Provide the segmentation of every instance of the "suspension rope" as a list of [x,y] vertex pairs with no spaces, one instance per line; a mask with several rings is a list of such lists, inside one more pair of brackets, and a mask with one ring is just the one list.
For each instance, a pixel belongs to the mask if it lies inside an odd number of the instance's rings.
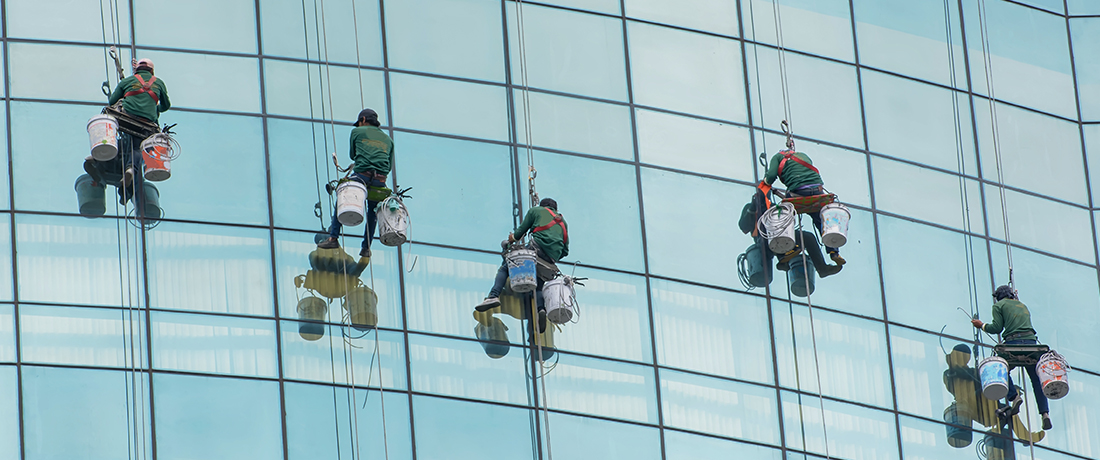
[[[787,71],[785,42],[782,30],[782,15],[779,0],[772,0],[773,12],[773,19],[775,30],[777,49],[777,55],[780,74],[781,90],[784,114],[784,121],[789,123],[792,119]],[[788,134],[787,141],[787,148],[794,149],[792,137]]]
[[[312,91],[312,77],[310,69],[309,56],[309,42],[306,2],[302,0],[303,37],[304,43],[305,57],[306,61],[304,65],[307,77],[307,89],[309,97],[311,137],[314,159],[313,163],[315,174],[317,201],[315,213],[319,220],[321,228],[327,228],[326,223],[323,217],[324,210],[320,209],[321,202],[323,201],[321,193],[321,182],[319,171],[316,137],[316,124],[313,120],[314,116],[314,101]],[[329,208],[331,208],[331,196],[330,198]]]
[[361,108],[365,107],[365,102],[363,85],[360,52],[359,40],[357,23],[356,0],[349,0],[352,8],[353,28],[355,41],[356,55],[356,71],[359,83],[360,103]]
[[[812,348],[813,352],[818,393],[819,406],[823,431],[825,451],[825,455],[827,459],[831,459],[828,442],[828,433],[823,402],[824,398],[821,377],[821,370],[816,339],[816,327],[813,315],[813,307],[811,299],[811,288],[809,282],[809,270],[807,256],[808,247],[806,246],[803,228],[799,218],[798,233],[802,250],[801,254],[806,296],[810,327]],[[795,354],[797,357],[797,349]]]

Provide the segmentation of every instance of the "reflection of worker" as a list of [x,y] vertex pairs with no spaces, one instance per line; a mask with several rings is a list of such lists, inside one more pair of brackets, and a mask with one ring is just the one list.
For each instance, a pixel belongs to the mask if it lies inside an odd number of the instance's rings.
[[[361,111],[351,133],[350,142],[350,156],[354,163],[354,172],[350,175],[351,179],[362,183],[368,187],[385,187],[386,178],[391,171],[394,160],[394,145],[392,139],[379,128],[378,114],[373,110],[368,108]],[[367,200],[366,229],[360,256],[368,258],[371,254],[370,247],[377,224],[376,208],[378,201]],[[342,227],[335,212],[330,227],[330,237],[317,244],[318,248],[330,249],[339,247],[339,237]]]
[[[997,301],[992,307],[993,321],[987,324],[978,319],[972,319],[973,326],[979,328],[988,333],[1001,333],[1004,345],[1031,345],[1038,344],[1036,332],[1032,327],[1030,313],[1026,305],[1019,301],[1017,292],[1007,285],[1001,285],[992,294]],[[1025,369],[1030,379],[1038,408],[1043,420],[1043,429],[1048,430],[1052,428],[1052,424],[1049,414],[1048,400],[1043,391],[1041,382],[1037,374],[1036,364],[1026,365]],[[1009,391],[1006,397],[1010,406],[1003,413],[1008,416],[1018,413],[1022,400],[1012,380],[1010,371],[1008,378]]]
[[1010,432],[1014,433],[1018,438],[1027,442],[1039,442],[1045,438],[1045,432],[1030,432],[1017,415],[1005,418],[999,417],[997,407],[1001,402],[983,398],[981,391],[982,386],[976,369],[970,366],[971,350],[966,344],[958,344],[945,356],[949,368],[943,372],[943,383],[955,400],[944,413],[944,421],[953,425],[960,425],[967,428],[961,430],[950,426],[947,430],[949,446],[960,448],[970,445],[974,433],[970,429],[972,422],[991,429],[985,434],[986,451],[990,459],[1008,459],[1015,458]]
[[[771,185],[778,178],[788,189],[788,196],[815,196],[824,194],[823,181],[817,168],[813,166],[812,161],[808,155],[790,150],[785,150],[777,153],[771,158],[768,169],[763,180],[764,184]],[[840,256],[838,248],[825,247],[828,253],[833,261],[838,265],[843,265],[846,261]],[[822,222],[820,211],[810,213],[814,224],[818,231],[822,232]]]
[[[796,238],[796,247],[781,256],[777,264],[777,268],[785,271],[789,269],[789,261],[801,253],[802,249],[798,243],[804,241],[808,248],[807,253],[820,277],[826,277],[837,273],[842,270],[842,265],[828,265],[824,258],[815,236],[810,232],[802,231],[801,238]],[[759,234],[757,223],[760,217],[769,206],[762,192],[757,191],[750,202],[744,206],[738,224],[742,232],[747,234],[751,233],[757,245],[767,252],[767,259],[770,260],[772,254],[765,238]]]
[[[539,206],[533,207],[527,212],[523,221],[515,231],[508,235],[508,242],[512,243],[522,238],[530,230],[538,258],[553,264],[568,255],[568,248],[569,242],[567,225],[562,215],[558,213],[556,201],[550,198],[545,198],[540,201]],[[485,311],[500,305],[499,295],[508,279],[508,271],[507,264],[503,263],[498,271],[493,286],[485,300],[476,307],[476,311]],[[545,331],[545,312],[542,305],[539,305],[539,332]],[[541,290],[544,280],[539,276],[536,289]]]

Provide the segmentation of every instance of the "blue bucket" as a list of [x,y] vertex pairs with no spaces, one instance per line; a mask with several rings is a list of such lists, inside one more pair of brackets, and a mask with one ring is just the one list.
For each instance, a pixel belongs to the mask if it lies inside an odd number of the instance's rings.
[[508,267],[509,277],[509,283],[514,293],[523,293],[530,292],[536,289],[537,284],[536,277],[536,254],[534,250],[525,248],[520,248],[508,252],[506,256],[506,262]]
[[973,431],[970,427],[972,422],[971,417],[963,410],[959,410],[956,403],[952,403],[944,412],[943,416],[946,423],[947,439],[949,445],[956,448],[963,448],[968,446],[972,443],[973,437]]
[[773,277],[771,263],[771,254],[767,248],[758,243],[755,243],[748,247],[745,252],[748,264],[749,283],[753,286],[758,287],[764,287],[769,284]]
[[[790,260],[789,264],[788,275],[790,292],[795,296],[802,297],[806,297],[814,292],[815,288],[815,272],[814,268],[810,267],[804,271],[804,258],[800,255]],[[807,293],[807,279],[808,281],[809,290]]]
[[988,399],[996,401],[1001,399],[1007,396],[1009,390],[1008,385],[1008,377],[1009,369],[1006,361],[1000,357],[992,356],[983,360],[979,366],[979,373],[982,386],[982,393]]

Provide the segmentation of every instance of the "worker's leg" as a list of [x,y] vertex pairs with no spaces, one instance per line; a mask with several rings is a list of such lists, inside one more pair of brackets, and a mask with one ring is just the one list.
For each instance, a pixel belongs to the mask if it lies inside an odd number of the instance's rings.
[[478,311],[486,311],[500,305],[499,297],[504,288],[508,278],[508,271],[506,262],[501,264],[498,270],[492,287],[484,301],[474,308]]
[[361,247],[368,252],[372,242],[376,230],[377,218],[376,208],[379,203],[376,201],[367,201],[367,214],[366,218],[367,227],[365,233],[364,239]]
[[1049,404],[1048,399],[1043,391],[1042,384],[1037,374],[1036,364],[1030,366],[1026,366],[1025,369],[1031,381],[1034,395],[1035,395],[1036,403],[1040,414],[1044,414],[1049,412]]

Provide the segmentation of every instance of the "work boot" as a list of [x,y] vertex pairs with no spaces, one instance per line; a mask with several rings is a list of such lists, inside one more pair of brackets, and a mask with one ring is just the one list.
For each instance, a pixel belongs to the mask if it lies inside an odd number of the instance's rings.
[[339,248],[340,246],[339,242],[337,238],[330,237],[317,244],[318,249],[330,249]]
[[997,415],[1003,420],[1007,421],[1013,416],[1019,413],[1019,408],[1022,403],[1022,397],[1018,394],[1016,398],[1008,402],[1008,405],[996,410]]
[[835,251],[829,253],[831,259],[837,266],[841,266],[845,264],[846,262],[844,258],[840,256],[839,252]]
[[1042,426],[1044,430],[1049,430],[1053,428],[1052,422],[1050,418],[1049,413],[1044,413],[1040,415],[1042,415],[1043,423],[1042,421]]
[[499,298],[494,296],[495,297],[486,297],[480,304],[475,307],[475,310],[479,312],[484,312],[501,305]]
[[91,156],[87,156],[83,165],[83,168],[93,180],[93,185],[97,185],[103,183],[102,177],[98,169],[95,165],[95,159]]
[[821,278],[824,278],[840,272],[842,269],[842,265],[826,265],[822,268],[818,269],[818,273]]
[[538,330],[540,334],[546,332],[547,320],[547,316],[545,310],[538,310]]
[[135,173],[134,169],[131,167],[129,167],[124,171],[121,183],[124,187],[129,187],[133,182],[134,177]]
[[365,248],[362,248],[362,249],[359,254],[361,257],[370,258],[371,256],[371,251],[369,247]]

